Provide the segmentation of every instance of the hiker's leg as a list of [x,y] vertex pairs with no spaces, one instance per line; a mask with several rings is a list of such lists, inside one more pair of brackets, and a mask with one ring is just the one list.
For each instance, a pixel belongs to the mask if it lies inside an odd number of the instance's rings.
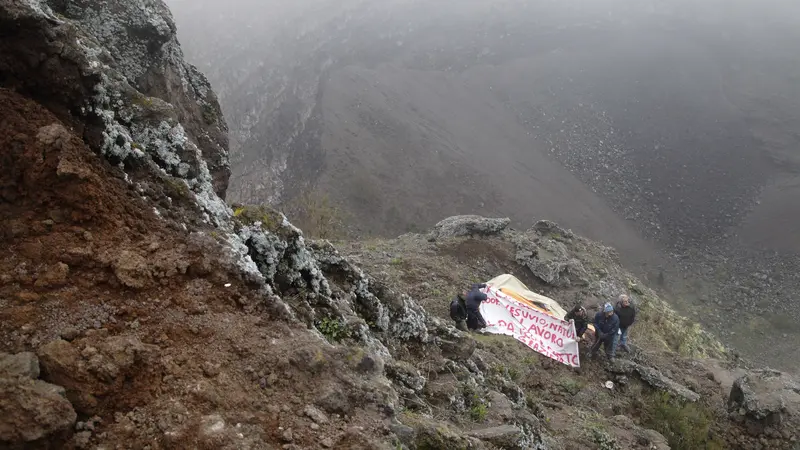
[[608,337],[605,348],[606,354],[608,358],[612,359],[615,357],[617,341],[619,334],[615,334]]
[[621,334],[619,338],[619,346],[622,348],[627,348],[627,341],[629,328],[621,328]]
[[596,353],[599,349],[603,341],[596,337],[595,341],[592,345],[590,352],[590,357],[594,357]]
[[467,319],[466,320],[466,324],[469,330],[472,331],[476,330],[480,328],[480,323],[477,317],[472,313],[468,313]]

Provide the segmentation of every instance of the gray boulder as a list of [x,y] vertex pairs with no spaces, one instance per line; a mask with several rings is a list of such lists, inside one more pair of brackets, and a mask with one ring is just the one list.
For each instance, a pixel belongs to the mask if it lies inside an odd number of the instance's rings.
[[617,359],[610,369],[611,373],[630,375],[638,375],[640,379],[652,387],[656,389],[664,391],[688,401],[695,402],[700,399],[700,395],[686,387],[665,376],[659,371],[651,367],[641,365],[629,360]]
[[530,270],[533,275],[550,285],[558,287],[568,287],[574,285],[584,286],[588,284],[588,273],[580,261],[572,256],[564,243],[552,238],[538,239],[533,239],[528,235],[515,236],[514,242],[516,249],[516,261]]
[[436,224],[431,232],[430,237],[434,239],[442,239],[454,237],[484,237],[497,235],[507,228],[510,223],[510,218],[487,218],[475,215],[450,216]]
[[548,220],[539,220],[533,226],[531,229],[544,236],[562,239],[571,239],[575,237],[574,233],[570,230],[565,229],[556,223]]
[[444,356],[455,361],[466,361],[472,356],[477,346],[475,339],[468,333],[457,331],[451,327],[441,327],[436,329],[434,334],[436,335],[435,341],[440,347]]
[[503,425],[501,426],[487,428],[470,432],[470,436],[481,440],[503,449],[520,449],[524,448],[524,434],[519,428],[511,425]]
[[751,435],[762,435],[767,428],[786,430],[796,438],[800,438],[800,385],[786,374],[777,371],[767,370],[759,370],[747,374],[737,379],[732,386],[728,402],[728,408],[734,418],[743,421]]
[[40,370],[38,359],[34,353],[28,352],[21,352],[23,353],[13,354],[0,353],[0,377],[9,377],[22,376],[28,378],[35,379],[39,377]]
[[0,444],[21,445],[70,429],[74,424],[77,417],[71,403],[66,399],[64,388],[31,378],[38,376],[39,366],[35,356],[27,352],[15,355],[2,355],[0,378]]

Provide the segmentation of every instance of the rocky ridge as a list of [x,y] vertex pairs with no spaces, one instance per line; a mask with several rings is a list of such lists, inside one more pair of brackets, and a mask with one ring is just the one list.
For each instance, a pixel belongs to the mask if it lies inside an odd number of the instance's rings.
[[[127,448],[566,448],[573,444],[664,448],[665,437],[618,414],[635,415],[637,397],[658,390],[694,393],[714,414],[713,438],[744,448],[789,448],[796,418],[790,409],[751,436],[741,432],[717,408],[727,394],[695,357],[725,356],[713,338],[671,312],[667,305],[620,267],[614,252],[544,221],[524,233],[506,229],[508,220],[465,217],[448,219],[433,236],[409,235],[387,244],[396,252],[384,270],[373,263],[387,252],[364,251],[363,243],[343,244],[344,254],[327,241],[310,241],[279,212],[259,206],[228,206],[223,199],[225,180],[224,122],[202,76],[181,60],[168,12],[160,0],[93,2],[0,0],[1,148],[2,241],[9,254],[0,264],[0,350],[1,411],[0,442],[11,448],[77,448],[121,446]],[[448,263],[433,268],[411,258],[430,251],[429,262],[486,254],[553,294],[610,297],[626,289],[637,293],[644,319],[655,330],[642,336],[633,371],[621,366],[617,383],[627,387],[611,400],[589,382],[610,376],[603,365],[587,363],[583,374],[575,374],[505,340],[461,333],[443,320],[444,295],[471,278],[486,276],[486,268]],[[734,412],[759,420],[759,388],[752,387]],[[413,276],[422,268],[443,283],[437,295]],[[153,86],[181,87],[154,96]],[[215,132],[205,137],[201,119]],[[553,388],[558,378],[574,382]]]

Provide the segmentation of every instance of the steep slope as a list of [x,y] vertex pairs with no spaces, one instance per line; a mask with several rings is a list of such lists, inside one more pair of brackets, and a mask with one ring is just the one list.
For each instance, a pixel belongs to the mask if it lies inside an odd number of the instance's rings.
[[[616,1],[571,3],[523,1],[484,2],[395,0],[379,3],[356,1],[230,2],[172,0],[191,59],[208,71],[232,124],[232,200],[289,206],[309,190],[328,197],[344,213],[350,234],[388,236],[429,227],[444,215],[474,213],[508,216],[520,225],[545,216],[618,248],[628,267],[652,280],[667,280],[660,288],[682,301],[682,312],[698,315],[728,342],[768,364],[797,371],[791,347],[765,353],[765,347],[794,341],[800,332],[796,299],[800,286],[800,258],[796,250],[798,206],[796,202],[799,91],[796,87],[798,60],[791,43],[798,41],[799,9],[792,1],[772,0],[763,5],[745,1]],[[752,330],[756,336],[730,333],[731,328]]]
[[641,263],[656,252],[636,231],[567,170],[546,156],[551,148],[544,142],[535,140],[486,86],[485,79],[402,69],[386,65],[373,70],[350,67],[331,73],[323,87],[324,93],[320,106],[325,122],[321,139],[325,152],[326,169],[318,181],[318,188],[340,199],[352,199],[354,215],[369,234],[397,233],[428,226],[428,218],[476,211],[486,215],[508,214],[517,223],[526,223],[533,217],[547,217],[571,225],[581,233],[596,239],[603,239],[618,248],[633,263]]
[[[726,357],[713,337],[673,313],[662,300],[622,269],[614,252],[546,221],[523,233],[497,227],[481,229],[482,217],[451,217],[451,230],[472,229],[482,236],[464,236],[437,230],[434,237],[406,236],[394,242],[344,244],[347,252],[359,251],[367,272],[327,241],[310,241],[279,212],[261,206],[228,207],[216,193],[206,154],[224,146],[201,149],[177,119],[177,106],[138,91],[125,67],[105,49],[116,41],[93,32],[90,17],[101,16],[106,27],[141,21],[154,25],[170,22],[161,1],[136,3],[80,3],[88,9],[70,19],[38,1],[0,0],[2,39],[0,93],[0,243],[7,252],[0,265],[0,441],[5,448],[345,448],[478,448],[665,447],[665,441],[744,448],[790,448],[798,438],[796,386],[782,373],[745,371],[726,361],[692,360],[687,357]],[[447,291],[506,267],[535,285],[540,277],[551,295],[595,295],[603,298],[631,289],[642,311],[640,348],[631,358],[609,365],[588,362],[579,374],[544,360],[511,340],[461,333],[436,315],[444,293],[425,292],[417,271],[424,270]],[[385,248],[397,248],[409,261],[385,265]],[[611,376],[621,387],[610,394],[596,382]],[[146,55],[160,60],[159,39]],[[53,5],[69,12],[69,1]],[[693,424],[679,419],[689,411]]]

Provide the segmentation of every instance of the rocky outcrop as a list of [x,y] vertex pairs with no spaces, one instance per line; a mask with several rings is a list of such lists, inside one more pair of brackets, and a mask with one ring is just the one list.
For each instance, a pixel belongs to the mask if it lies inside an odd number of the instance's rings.
[[51,342],[38,349],[45,379],[64,387],[67,395],[79,412],[89,415],[96,414],[100,399],[123,383],[131,383],[146,373],[142,370],[158,353],[157,347],[144,344],[133,336],[115,336],[107,339],[96,347],[76,341],[71,343],[61,340]]
[[[176,38],[176,27],[170,12],[162,0],[98,2],[83,0],[47,0],[55,13],[74,21],[86,32],[94,37],[111,58],[110,65],[118,70],[128,83],[146,97],[159,99],[171,105],[177,120],[184,128],[187,135],[200,150],[213,180],[215,193],[224,197],[230,174],[228,151],[227,126],[216,97],[207,78],[193,66],[184,61],[183,53]],[[155,100],[144,98],[134,100],[147,106]]]
[[572,285],[583,286],[587,285],[588,274],[581,261],[571,255],[564,241],[573,239],[574,235],[571,231],[565,230],[553,222],[545,221],[539,221],[526,234],[515,236],[514,241],[516,249],[516,259],[518,263],[526,267],[537,277],[549,285],[560,287],[567,287]]
[[455,216],[447,218],[437,223],[433,228],[430,234],[430,239],[443,239],[455,237],[481,237],[494,236],[500,233],[507,228],[510,223],[510,218],[489,218],[473,215],[465,215],[463,216]]
[[504,449],[523,449],[523,442],[524,436],[521,430],[515,426],[507,425],[502,426],[487,428],[470,432],[470,436]]
[[12,446],[31,444],[44,438],[53,436],[69,430],[75,422],[77,415],[67,398],[63,388],[37,379],[39,375],[39,365],[35,354],[27,352],[16,354],[0,354],[0,446]]
[[775,433],[787,439],[800,439],[800,384],[785,373],[769,370],[759,370],[747,374],[737,379],[732,386],[728,402],[728,408],[732,416],[745,424],[749,433],[755,436],[768,435],[775,438]]
[[0,5],[0,23],[5,32],[0,51],[0,68],[4,74],[2,85],[31,96],[52,110],[65,122],[79,126],[87,140],[94,149],[118,163],[125,163],[129,168],[149,166],[181,179],[194,194],[210,200],[209,192],[224,195],[229,174],[226,129],[219,107],[207,81],[184,61],[174,36],[175,28],[167,9],[160,0],[141,2],[77,2],[53,0],[52,7],[41,1],[4,0]]
[[686,387],[667,377],[659,371],[651,367],[644,366],[630,360],[617,359],[610,369],[613,373],[629,375],[637,375],[646,383],[656,389],[664,391],[676,396],[686,401],[695,402],[700,399],[700,395]]

